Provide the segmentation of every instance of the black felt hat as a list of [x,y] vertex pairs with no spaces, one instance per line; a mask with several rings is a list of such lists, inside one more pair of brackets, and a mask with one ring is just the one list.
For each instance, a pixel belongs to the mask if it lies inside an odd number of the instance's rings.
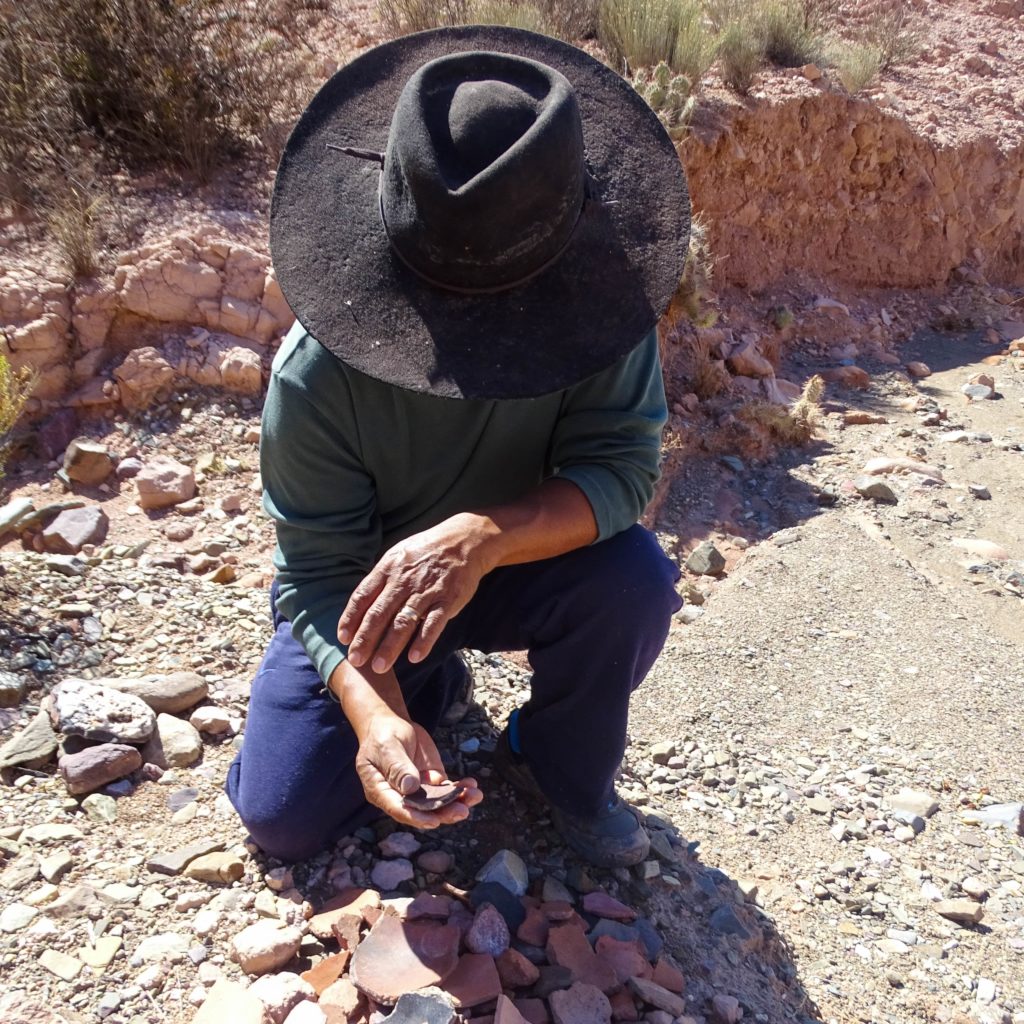
[[420,33],[376,47],[337,72],[319,91],[292,132],[279,167],[270,214],[273,263],[285,297],[300,322],[325,348],[359,371],[404,388],[450,398],[527,398],[560,390],[604,369],[633,349],[656,324],[680,281],[688,246],[691,206],[676,149],[653,112],[624,79],[576,47],[524,30],[469,26]]

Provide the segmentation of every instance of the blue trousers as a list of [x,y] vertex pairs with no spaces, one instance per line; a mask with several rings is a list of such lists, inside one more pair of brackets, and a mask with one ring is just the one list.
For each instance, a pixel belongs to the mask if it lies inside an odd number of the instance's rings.
[[[457,652],[466,647],[486,652],[526,649],[532,669],[531,695],[518,716],[521,750],[549,801],[578,816],[596,813],[612,796],[614,779],[625,748],[629,697],[646,675],[665,643],[671,616],[682,604],[673,586],[680,574],[647,530],[636,526],[606,541],[547,560],[496,569],[486,576],[468,606],[448,624],[428,658],[415,666],[402,655],[394,667],[412,718],[432,732],[465,683],[465,667]],[[317,672],[291,631],[290,625],[274,607],[274,634],[252,685],[244,745],[229,769],[225,790],[256,843],[268,854],[284,860],[303,860],[381,813],[367,803],[353,764],[359,744],[339,705],[326,694]]]

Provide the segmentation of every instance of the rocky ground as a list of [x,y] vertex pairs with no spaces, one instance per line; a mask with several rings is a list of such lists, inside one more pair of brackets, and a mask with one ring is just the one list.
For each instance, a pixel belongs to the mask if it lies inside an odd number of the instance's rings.
[[[521,659],[472,654],[476,698],[441,736],[452,773],[478,776],[487,796],[471,824],[429,836],[369,827],[306,864],[282,865],[253,848],[220,788],[235,749],[244,739],[247,684],[267,637],[270,527],[258,510],[258,402],[190,392],[136,414],[85,425],[90,440],[51,464],[27,458],[9,469],[0,556],[0,640],[4,797],[0,833],[0,955],[3,1021],[177,1024],[212,1021],[379,1021],[407,971],[406,949],[433,938],[434,979],[455,994],[463,1019],[485,1022],[698,1021],[1024,1021],[1024,847],[1019,832],[1024,524],[1024,358],[1011,351],[1024,329],[1008,318],[981,335],[921,332],[885,361],[824,358],[824,350],[794,345],[778,371],[791,381],[832,370],[817,440],[766,459],[693,453],[678,463],[653,523],[666,548],[684,566],[686,601],[656,669],[636,696],[621,791],[646,812],[655,837],[651,860],[630,872],[585,871],[559,843],[541,809],[523,803],[490,775],[494,736],[528,685]],[[450,1002],[438,996],[397,1008],[390,1021],[450,1020]],[[72,438],[49,438],[58,453]]]

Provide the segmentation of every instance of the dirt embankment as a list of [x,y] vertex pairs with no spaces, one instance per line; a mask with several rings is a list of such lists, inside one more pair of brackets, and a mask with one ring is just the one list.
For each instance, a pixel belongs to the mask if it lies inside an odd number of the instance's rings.
[[681,149],[697,211],[706,221],[717,281],[758,292],[788,279],[814,278],[854,287],[916,288],[942,286],[956,268],[967,267],[993,283],[1010,284],[1024,280],[1024,139],[1014,148],[990,138],[945,147],[916,132],[907,122],[872,103],[824,92],[814,95],[740,105],[723,103],[705,108]]

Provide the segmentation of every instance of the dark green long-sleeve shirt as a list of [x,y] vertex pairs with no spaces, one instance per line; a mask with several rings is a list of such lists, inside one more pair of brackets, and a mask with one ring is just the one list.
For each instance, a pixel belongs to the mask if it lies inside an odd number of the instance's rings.
[[649,502],[658,473],[661,433],[667,414],[655,332],[614,366],[566,390],[534,399],[496,400],[444,400],[387,385],[345,366],[296,323],[275,358],[263,415],[261,454],[264,508],[276,522],[278,546],[274,557],[280,588],[278,604],[325,682],[346,654],[336,635],[337,621],[352,591],[389,546],[456,513],[517,499],[552,475],[570,480],[581,488],[593,508],[601,540],[632,526]]

